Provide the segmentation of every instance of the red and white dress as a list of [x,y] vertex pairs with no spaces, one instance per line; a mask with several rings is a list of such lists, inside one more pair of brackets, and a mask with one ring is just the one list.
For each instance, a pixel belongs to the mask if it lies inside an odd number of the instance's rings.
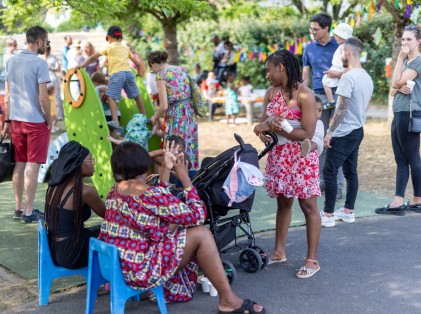
[[[305,158],[301,156],[301,141],[291,141],[293,142],[275,146],[269,153],[265,173],[265,188],[268,194],[272,199],[282,195],[288,198],[296,197],[302,199],[306,199],[315,196],[321,196],[319,181],[319,157],[317,151],[310,152]],[[286,119],[301,121],[301,111],[296,109],[289,109],[281,92],[280,90],[268,105],[267,110],[267,116],[273,116],[282,117]]]

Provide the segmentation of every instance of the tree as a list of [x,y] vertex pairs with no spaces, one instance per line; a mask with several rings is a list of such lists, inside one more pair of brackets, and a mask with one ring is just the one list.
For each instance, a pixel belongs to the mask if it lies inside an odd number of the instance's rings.
[[173,64],[178,64],[177,41],[177,24],[188,19],[193,15],[198,16],[212,15],[218,5],[225,5],[231,1],[201,0],[124,0],[120,1],[110,0],[94,0],[90,1],[68,0],[42,0],[29,2],[26,0],[5,0],[6,9],[1,10],[1,19],[9,30],[17,30],[21,31],[25,28],[33,24],[33,17],[41,14],[45,14],[48,9],[72,9],[90,16],[94,19],[103,18],[112,16],[122,19],[128,19],[136,13],[138,15],[149,14],[155,17],[163,27],[165,47],[169,54],[169,62]]

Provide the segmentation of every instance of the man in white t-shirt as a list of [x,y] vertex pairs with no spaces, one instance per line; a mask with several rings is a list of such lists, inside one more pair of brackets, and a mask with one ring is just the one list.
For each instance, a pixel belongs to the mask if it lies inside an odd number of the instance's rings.
[[[47,30],[39,26],[32,26],[26,33],[27,48],[12,56],[6,63],[5,76],[6,80],[5,89],[5,122],[3,133],[11,136],[14,150],[15,165],[13,175],[13,184],[16,203],[14,219],[20,219],[22,223],[30,223],[43,218],[43,213],[33,207],[37,184],[38,173],[40,165],[46,161],[52,123],[47,85],[50,81],[49,71],[47,62],[36,55],[44,54],[49,43]],[[25,194],[25,205],[23,201],[23,194]]]
[[[362,68],[360,60],[363,44],[359,39],[352,37],[345,41],[342,51],[342,58],[344,67],[350,70],[341,76],[336,93],[339,97],[333,120],[328,130],[324,140],[324,145],[326,149],[326,161],[323,171],[325,186],[325,199],[324,210],[321,214],[322,226],[327,227],[331,227],[335,226],[335,219],[350,223],[355,222],[354,207],[358,191],[358,175],[357,171],[358,159],[358,150],[364,135],[363,126],[366,120],[366,111],[373,92],[373,81],[367,72]],[[342,166],[347,185],[346,198],[344,207],[334,211],[336,199],[337,187],[337,178],[338,170]]]

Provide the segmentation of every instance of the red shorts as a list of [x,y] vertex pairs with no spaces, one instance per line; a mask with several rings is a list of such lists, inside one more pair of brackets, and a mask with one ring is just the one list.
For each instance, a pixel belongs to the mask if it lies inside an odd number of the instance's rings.
[[15,161],[24,162],[45,163],[47,156],[49,146],[50,132],[45,122],[41,123],[33,123],[17,121],[12,121],[12,141],[14,148],[14,155]]

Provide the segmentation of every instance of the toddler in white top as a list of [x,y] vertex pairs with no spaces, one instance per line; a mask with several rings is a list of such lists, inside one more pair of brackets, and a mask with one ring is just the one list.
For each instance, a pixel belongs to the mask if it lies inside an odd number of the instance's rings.
[[[332,89],[338,86],[339,81],[340,77],[346,70],[343,65],[341,53],[343,48],[343,44],[347,38],[352,37],[353,30],[351,26],[345,23],[340,23],[332,32],[337,43],[340,44],[333,56],[332,61],[332,65],[328,71],[324,72],[325,74],[322,79],[324,90],[327,97],[328,103],[324,105],[324,109],[327,109],[335,107],[336,103],[334,99]],[[329,77],[328,74],[333,74],[335,77]]]

